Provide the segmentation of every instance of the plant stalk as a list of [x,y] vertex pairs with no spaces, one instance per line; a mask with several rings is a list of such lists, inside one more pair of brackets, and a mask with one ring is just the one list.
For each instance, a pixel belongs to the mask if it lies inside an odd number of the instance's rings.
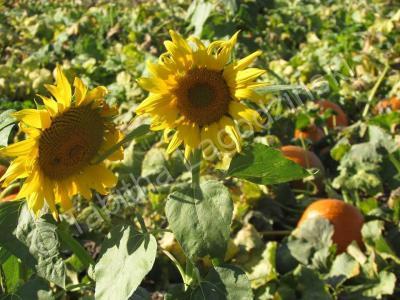
[[200,149],[196,149],[192,154],[190,160],[190,165],[192,177],[192,186],[195,191],[200,185],[200,166],[201,162],[202,154]]

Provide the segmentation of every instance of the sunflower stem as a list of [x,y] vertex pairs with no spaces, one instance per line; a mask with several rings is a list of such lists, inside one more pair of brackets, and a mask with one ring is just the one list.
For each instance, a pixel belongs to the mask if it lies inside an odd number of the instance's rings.
[[94,159],[91,163],[92,164],[97,164],[108,158],[110,155],[117,151],[126,143],[133,140],[134,139],[142,136],[149,132],[150,126],[146,124],[143,124],[134,129],[129,133],[120,141],[95,158]]
[[190,165],[192,177],[192,188],[195,190],[199,187],[200,183],[200,167],[202,154],[200,149],[196,149],[192,154],[190,160]]

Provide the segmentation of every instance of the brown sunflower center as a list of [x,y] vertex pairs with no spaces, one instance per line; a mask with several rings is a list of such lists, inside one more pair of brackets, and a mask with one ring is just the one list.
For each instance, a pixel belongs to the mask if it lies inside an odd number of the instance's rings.
[[90,160],[96,155],[102,143],[104,135],[104,123],[98,111],[93,109],[89,106],[83,106],[69,109],[61,115],[57,116],[52,122],[51,126],[43,131],[39,140],[39,165],[44,174],[51,179],[63,179],[75,174],[79,174],[82,169],[89,164]]
[[228,112],[231,96],[229,88],[223,77],[222,72],[210,70],[205,68],[196,68],[189,71],[178,80],[174,93],[177,99],[177,106],[181,114],[191,121],[201,126],[210,124],[217,121]]

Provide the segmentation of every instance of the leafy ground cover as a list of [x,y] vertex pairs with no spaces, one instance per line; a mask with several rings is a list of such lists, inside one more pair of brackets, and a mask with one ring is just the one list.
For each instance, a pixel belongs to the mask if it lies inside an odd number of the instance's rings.
[[[23,139],[23,133],[16,124],[12,112],[41,105],[37,94],[48,95],[44,85],[53,83],[57,63],[61,66],[70,82],[77,75],[91,88],[104,85],[108,90],[106,102],[119,108],[115,121],[130,140],[124,143],[124,159],[107,164],[118,177],[118,185],[106,196],[95,193],[89,202],[78,196],[73,198],[74,214],[62,211],[58,222],[49,213],[36,218],[32,216],[23,201],[10,201],[21,187],[19,181],[2,190],[0,196],[0,299],[306,299],[399,299],[400,251],[400,71],[400,6],[396,1],[338,0],[333,1],[245,0],[203,1],[155,1],[103,2],[3,1],[0,7],[0,146],[6,146]],[[262,130],[244,138],[243,152],[227,159],[204,161],[193,170],[180,151],[167,155],[167,145],[159,132],[149,132],[147,116],[136,116],[135,109],[148,95],[138,84],[138,78],[148,76],[146,61],[155,61],[165,50],[163,42],[170,39],[169,28],[187,36],[194,35],[205,41],[225,40],[240,30],[234,56],[241,58],[260,49],[262,53],[253,65],[268,71],[259,79],[270,84],[257,90],[263,99],[256,103],[248,103],[266,120]],[[306,208],[318,199],[340,199],[356,208],[361,217],[311,218],[296,226]],[[338,244],[337,224],[347,224],[338,240],[346,240],[361,218],[361,239],[350,237],[351,244]],[[316,213],[332,217],[329,205],[323,205]],[[9,165],[9,158],[1,157],[3,174]]]

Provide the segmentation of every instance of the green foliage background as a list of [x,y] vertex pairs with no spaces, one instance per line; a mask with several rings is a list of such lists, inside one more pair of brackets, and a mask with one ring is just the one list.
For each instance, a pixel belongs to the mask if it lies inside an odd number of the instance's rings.
[[[214,187],[223,197],[204,201],[204,207],[186,208],[185,213],[192,213],[202,220],[180,219],[172,204],[164,211],[167,198],[184,198],[190,175],[181,156],[177,153],[168,158],[156,132],[137,139],[126,147],[124,161],[110,166],[119,174],[120,184],[104,204],[95,197],[93,203],[76,198],[76,220],[66,217],[60,225],[49,219],[32,220],[20,202],[0,208],[0,264],[2,268],[2,300],[14,295],[24,299],[95,299],[124,299],[136,291],[131,299],[270,299],[398,299],[400,295],[398,279],[400,272],[400,195],[399,111],[373,115],[373,108],[380,99],[400,95],[400,4],[394,0],[333,0],[329,1],[253,0],[167,0],[133,1],[1,1],[0,8],[0,96],[1,145],[19,138],[19,133],[10,125],[9,110],[35,107],[36,94],[46,94],[43,85],[52,82],[56,63],[61,64],[68,77],[80,76],[89,86],[105,85],[109,90],[108,102],[119,106],[120,114],[117,120],[125,131],[130,128],[135,106],[147,96],[137,85],[136,79],[146,74],[145,60],[155,60],[164,50],[163,41],[169,39],[168,30],[173,29],[186,36],[193,34],[204,40],[222,39],[240,30],[239,44],[236,48],[236,57],[242,57],[258,49],[264,51],[256,65],[269,71],[262,79],[273,84],[303,86],[299,91],[278,91],[265,96],[270,105],[268,117],[273,119],[260,134],[246,142],[256,145],[247,152],[270,170],[277,170],[277,178],[265,177],[265,170],[243,165],[243,157],[234,159],[227,174],[207,164],[202,165],[203,178],[222,181]],[[282,182],[303,177],[303,170],[286,161],[284,166],[274,163],[278,160],[276,150],[263,151],[265,145],[302,144],[292,139],[294,130],[314,123],[324,128],[326,116],[318,116],[314,101],[324,97],[343,106],[352,125],[342,130],[333,130],[319,143],[302,142],[322,158],[327,175],[323,184],[323,197],[342,198],[358,207],[366,218],[363,235],[366,248],[363,252],[353,245],[348,252],[337,255],[331,241],[333,227],[325,221],[309,222],[298,236],[289,235],[306,206],[320,196],[311,184],[299,191]],[[181,265],[185,259],[181,247],[167,229],[168,222],[179,231],[193,227],[194,238],[180,244],[190,257],[210,246],[197,240],[207,235],[195,225],[201,221],[211,224],[219,216],[222,220],[208,241],[226,240],[228,248],[213,249],[220,260],[212,270],[210,257],[196,257],[197,268],[204,280],[188,295],[183,289],[181,276],[162,249],[169,251]],[[305,104],[294,107],[282,100],[295,94]],[[33,243],[35,232],[47,232],[39,245]],[[120,269],[107,270],[108,261],[118,260]],[[121,206],[119,197],[135,199],[130,205]],[[231,215],[234,219],[229,233],[225,229]],[[134,273],[139,260],[148,264]],[[148,242],[155,258],[144,251]],[[138,242],[132,251],[128,237]],[[132,184],[131,177],[143,179],[137,184]],[[50,257],[44,256],[41,249],[53,253]],[[218,201],[226,210],[213,206]],[[234,207],[229,207],[229,197],[233,199]]]

